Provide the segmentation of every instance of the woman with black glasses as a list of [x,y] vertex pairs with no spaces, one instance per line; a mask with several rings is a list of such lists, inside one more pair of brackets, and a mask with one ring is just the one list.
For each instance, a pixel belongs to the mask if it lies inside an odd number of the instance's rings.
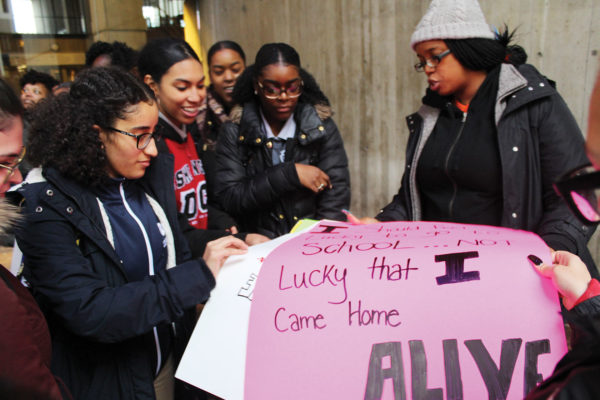
[[552,184],[560,175],[586,162],[582,135],[570,111],[551,83],[532,66],[525,64],[526,55],[522,48],[509,45],[511,34],[495,32],[490,29],[476,0],[434,0],[412,34],[411,45],[419,61],[415,66],[416,70],[424,73],[429,85],[420,110],[407,118],[410,133],[406,151],[406,166],[399,193],[375,218],[380,221],[399,220],[420,220],[492,225],[532,231],[540,235],[552,249],[570,251],[583,257],[594,276],[598,275],[586,245],[593,232],[575,218],[553,190]]
[[232,99],[239,105],[231,111],[231,121],[224,124],[219,135],[217,150],[217,194],[222,206],[240,223],[240,228],[273,237],[287,233],[299,219],[306,218],[346,220],[341,209],[348,208],[350,200],[350,185],[347,159],[340,134],[333,120],[330,104],[312,76],[301,67],[299,54],[290,46],[284,43],[270,43],[261,47],[252,66],[247,67],[236,83]]
[[70,91],[40,106],[33,121],[28,148],[32,164],[42,166],[33,170],[19,192],[23,197],[26,217],[23,228],[17,232],[18,243],[24,254],[24,274],[47,319],[52,336],[52,371],[63,380],[75,399],[186,399],[187,390],[174,382],[174,371],[196,320],[196,305],[206,301],[215,282],[215,277],[228,255],[244,253],[247,245],[230,235],[209,243],[202,258],[192,258],[179,228],[173,193],[173,162],[170,156],[158,154],[156,146],[158,117],[157,103],[151,91],[131,75],[119,69],[93,68],[79,74]]

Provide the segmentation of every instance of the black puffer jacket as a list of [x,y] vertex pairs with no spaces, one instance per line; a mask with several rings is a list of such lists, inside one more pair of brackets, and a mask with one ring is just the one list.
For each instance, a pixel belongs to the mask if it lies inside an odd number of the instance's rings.
[[[154,353],[153,327],[162,324],[174,326],[173,356],[176,366],[195,323],[195,305],[206,301],[215,282],[212,274],[202,260],[191,259],[187,244],[179,229],[173,187],[173,164],[172,155],[160,155],[152,161],[144,177],[136,182],[161,206],[167,221],[166,232],[170,267],[140,281],[129,282],[120,261],[107,236],[107,229],[97,200],[90,190],[62,176],[54,169],[45,170],[43,176],[31,173],[19,192],[25,199],[26,224],[17,233],[18,243],[25,256],[24,275],[32,286],[34,295],[47,319],[52,338],[52,371],[64,381],[75,399],[138,399],[151,400],[155,398],[153,383],[156,374],[152,368]],[[176,398],[185,399],[188,392],[180,381]]]
[[[260,233],[272,238],[287,233],[300,218],[346,220],[340,209],[348,208],[350,203],[350,183],[347,158],[339,132],[331,116],[330,108],[298,103],[294,115],[297,128],[294,139],[286,141],[285,162],[272,166],[271,145],[263,129],[258,103],[252,102],[244,105],[243,110],[237,109],[232,110],[232,121],[224,124],[219,135],[217,150],[217,195],[223,208],[239,222],[241,230]],[[315,165],[329,176],[333,187],[316,194],[302,186],[296,171],[295,163]]]
[[[532,65],[521,65],[518,69],[511,65],[502,64],[495,107],[495,118],[502,173],[503,208],[500,226],[531,231],[540,235],[548,245],[556,250],[566,250],[579,255],[587,265],[594,278],[599,276],[587,247],[587,243],[594,231],[580,223],[554,191],[552,185],[555,180],[564,173],[589,162],[585,154],[583,137],[574,118],[562,98],[541,74]],[[401,220],[421,220],[420,194],[416,179],[417,165],[424,146],[436,123],[440,110],[424,104],[418,112],[409,116],[407,121],[410,132],[406,152],[406,165],[399,192],[394,198],[376,217],[380,221]]]

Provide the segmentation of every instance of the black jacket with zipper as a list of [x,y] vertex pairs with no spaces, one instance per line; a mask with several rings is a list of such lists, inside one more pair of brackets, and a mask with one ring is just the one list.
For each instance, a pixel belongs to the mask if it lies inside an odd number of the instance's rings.
[[[584,140],[576,121],[562,98],[543,76],[532,65],[522,65],[517,68],[508,64],[502,64],[494,112],[502,175],[502,214],[500,218],[500,226],[531,231],[541,236],[549,246],[556,250],[566,250],[579,255],[586,264],[593,276],[598,277],[598,273],[586,245],[594,230],[580,223],[554,191],[552,183],[563,174],[589,162],[584,149]],[[434,107],[423,105],[418,112],[406,118],[410,133],[406,150],[406,165],[400,189],[390,204],[383,208],[376,218],[382,221],[401,220],[420,220],[422,216],[420,195],[416,179],[417,164],[424,146],[436,123],[440,110]]]
[[[263,129],[259,106],[255,101],[231,111],[231,122],[227,122],[222,126],[217,145],[217,195],[223,208],[239,222],[241,230],[260,233],[272,238],[289,232],[298,220],[303,218],[345,220],[345,216],[341,210],[350,207],[350,182],[347,158],[340,133],[331,117],[331,109],[326,106],[314,106],[304,103],[297,103],[294,115],[297,128],[294,138],[286,141],[285,161],[274,166],[272,162],[271,143]],[[317,194],[301,185],[295,166],[296,163],[315,165],[329,176],[333,188],[325,190]]]

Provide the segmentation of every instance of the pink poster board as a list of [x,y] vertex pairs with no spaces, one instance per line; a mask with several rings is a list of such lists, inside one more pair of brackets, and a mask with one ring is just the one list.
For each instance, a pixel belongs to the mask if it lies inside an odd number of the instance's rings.
[[523,398],[526,389],[549,375],[567,349],[557,295],[550,282],[539,277],[527,259],[528,254],[535,254],[546,262],[550,261],[549,249],[537,235],[528,232],[485,226],[420,222],[395,222],[370,225],[354,225],[324,221],[310,231],[286,242],[272,252],[263,264],[254,293],[248,333],[245,386],[245,399],[418,399],[422,398],[441,399]]

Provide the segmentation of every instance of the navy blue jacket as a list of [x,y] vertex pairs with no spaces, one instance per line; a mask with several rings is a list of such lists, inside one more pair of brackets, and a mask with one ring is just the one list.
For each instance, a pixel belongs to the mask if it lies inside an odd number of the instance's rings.
[[[88,189],[62,176],[51,168],[43,172],[46,181],[24,184],[18,191],[24,196],[26,220],[23,228],[17,232],[18,243],[25,256],[24,275],[32,286],[33,292],[48,321],[53,343],[52,371],[62,378],[76,399],[154,399],[152,360],[154,353],[147,350],[153,343],[152,328],[157,325],[174,323],[175,336],[173,353],[176,365],[195,324],[195,305],[206,301],[215,282],[204,261],[191,259],[187,244],[179,229],[172,181],[173,171],[172,155],[158,155],[138,184],[161,205],[168,219],[174,240],[176,266],[135,282],[129,282],[118,257],[107,238],[105,228],[96,198]],[[186,397],[178,393],[177,398]]]

